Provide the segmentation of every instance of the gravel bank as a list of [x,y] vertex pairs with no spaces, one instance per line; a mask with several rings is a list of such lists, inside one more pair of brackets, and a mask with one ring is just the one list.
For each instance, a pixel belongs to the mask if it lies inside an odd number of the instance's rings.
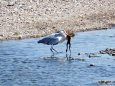
[[115,0],[0,0],[0,40],[10,40],[28,38],[39,37],[47,35],[52,33],[56,31],[54,30],[67,29],[73,29],[75,32],[80,31],[84,31],[98,29],[103,29],[108,28],[113,25],[115,25]]

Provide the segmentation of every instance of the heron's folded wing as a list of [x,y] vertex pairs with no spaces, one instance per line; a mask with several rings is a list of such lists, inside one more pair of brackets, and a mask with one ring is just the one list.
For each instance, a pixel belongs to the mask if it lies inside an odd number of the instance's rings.
[[47,37],[45,38],[44,38],[38,41],[38,43],[41,43],[49,45],[55,45],[59,43],[59,40],[56,38],[51,37]]

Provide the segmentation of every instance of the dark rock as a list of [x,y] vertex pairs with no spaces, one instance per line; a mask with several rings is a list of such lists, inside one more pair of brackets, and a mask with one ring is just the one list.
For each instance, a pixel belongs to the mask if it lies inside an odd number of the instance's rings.
[[79,52],[78,55],[81,55]]
[[99,51],[100,54],[109,54],[110,55],[115,56],[115,48],[111,48],[109,49],[108,47],[107,49]]
[[90,66],[94,66],[94,64],[90,64]]
[[115,83],[115,81],[98,81],[99,84],[104,84],[111,83]]

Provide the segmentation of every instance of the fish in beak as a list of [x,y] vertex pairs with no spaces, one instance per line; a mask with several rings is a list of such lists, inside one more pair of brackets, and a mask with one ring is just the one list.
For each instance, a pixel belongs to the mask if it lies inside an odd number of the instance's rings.
[[68,35],[67,36],[67,40],[66,49],[66,53],[68,51],[68,47],[71,54],[71,39],[72,37]]
[[71,41],[72,37],[76,36],[75,35],[74,31],[70,29],[69,28],[66,32],[67,34],[66,38],[67,42],[66,47],[66,54],[68,50],[69,50],[71,54]]

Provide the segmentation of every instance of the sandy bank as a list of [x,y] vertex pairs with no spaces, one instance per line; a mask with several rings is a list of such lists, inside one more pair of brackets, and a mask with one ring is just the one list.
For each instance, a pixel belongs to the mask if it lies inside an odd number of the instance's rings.
[[115,25],[115,0],[3,0],[1,1],[0,2],[0,40],[10,40],[28,38],[39,37],[47,35],[52,33],[56,31],[54,30],[69,29],[73,29],[75,32],[80,31],[84,31],[97,29],[101,29],[108,28],[113,25]]

